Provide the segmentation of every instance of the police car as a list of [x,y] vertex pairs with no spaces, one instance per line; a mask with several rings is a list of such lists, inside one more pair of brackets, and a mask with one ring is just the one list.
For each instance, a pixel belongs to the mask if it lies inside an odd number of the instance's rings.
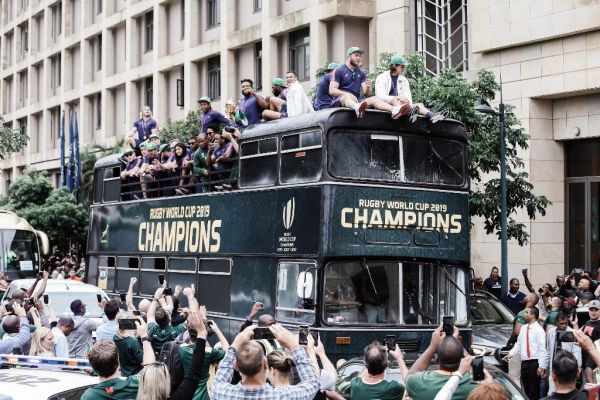
[[92,370],[88,360],[76,359],[66,359],[12,355],[0,355],[0,364],[2,368],[0,372],[0,400],[72,400],[79,399],[87,388],[99,382],[98,378],[89,375],[83,370]]

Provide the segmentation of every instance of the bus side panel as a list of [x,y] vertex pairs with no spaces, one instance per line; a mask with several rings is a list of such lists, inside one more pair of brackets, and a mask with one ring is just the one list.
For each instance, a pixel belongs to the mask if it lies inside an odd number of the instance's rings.
[[326,232],[324,253],[328,256],[395,256],[434,260],[453,263],[466,263],[470,262],[469,249],[469,224],[468,193],[450,192],[427,190],[397,189],[378,187],[344,186],[333,185],[325,187],[326,208],[325,215],[331,228]]

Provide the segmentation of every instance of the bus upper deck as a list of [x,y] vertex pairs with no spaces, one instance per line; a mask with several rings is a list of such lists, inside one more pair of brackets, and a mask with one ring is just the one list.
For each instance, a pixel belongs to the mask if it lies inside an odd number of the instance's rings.
[[151,296],[156,287],[158,274],[166,274],[170,286],[196,284],[198,298],[233,336],[255,300],[260,302],[280,321],[293,324],[308,324],[333,333],[345,329],[352,339],[354,355],[364,341],[387,330],[402,330],[418,342],[415,348],[423,347],[417,328],[439,324],[443,315],[454,315],[459,326],[468,324],[469,229],[466,133],[462,124],[449,119],[433,125],[420,118],[416,123],[389,120],[389,114],[369,111],[363,120],[356,120],[352,111],[338,108],[247,128],[240,139],[238,189],[231,191],[126,201],[120,201],[120,160],[115,155],[96,162],[94,197],[90,220],[88,281],[112,293],[126,290],[131,276],[138,279],[137,297]]

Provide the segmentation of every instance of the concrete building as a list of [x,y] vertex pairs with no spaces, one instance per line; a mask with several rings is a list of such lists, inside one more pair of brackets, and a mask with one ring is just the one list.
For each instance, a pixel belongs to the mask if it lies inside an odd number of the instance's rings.
[[[510,275],[519,277],[521,267],[529,268],[535,285],[552,279],[552,275],[570,267],[600,268],[600,12],[598,1],[566,0],[470,0],[436,0],[3,0],[1,5],[0,70],[0,111],[9,126],[26,130],[32,140],[22,152],[0,162],[0,195],[27,165],[57,173],[59,155],[59,123],[61,110],[78,112],[82,143],[111,143],[128,130],[143,104],[151,105],[159,122],[180,118],[197,107],[196,99],[205,94],[216,100],[213,106],[220,111],[225,100],[239,98],[239,78],[251,77],[263,93],[270,91],[270,80],[294,68],[307,89],[312,86],[316,70],[328,61],[343,61],[345,49],[354,45],[367,49],[368,68],[374,68],[379,51],[421,51],[432,74],[449,65],[473,75],[483,67],[503,76],[505,102],[513,105],[531,137],[530,148],[522,154],[536,193],[548,196],[553,202],[546,216],[530,221],[524,213],[517,216],[531,234],[530,243],[522,248],[512,242],[509,247]],[[500,247],[496,236],[486,236],[479,220],[472,221],[472,264],[478,274],[487,275],[492,265],[499,265]]]

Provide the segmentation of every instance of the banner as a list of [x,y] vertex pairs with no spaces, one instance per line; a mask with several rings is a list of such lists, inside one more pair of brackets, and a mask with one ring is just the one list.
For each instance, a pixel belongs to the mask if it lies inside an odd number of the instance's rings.
[[75,154],[74,165],[74,190],[78,190],[80,188],[81,172],[81,165],[79,143],[79,136],[78,125],[77,114],[75,111],[74,116],[74,123],[73,121],[74,129],[74,150]]
[[74,158],[73,133],[73,120],[71,110],[69,113],[69,157],[67,165],[67,179],[66,186],[68,191],[71,192],[73,184],[72,169],[72,163]]
[[60,173],[59,188],[64,186],[65,177],[64,174],[65,164],[64,166],[65,160],[65,152],[64,148],[65,142],[65,133],[64,129],[65,129],[64,125],[65,121],[65,112],[63,109],[62,113],[60,125]]

